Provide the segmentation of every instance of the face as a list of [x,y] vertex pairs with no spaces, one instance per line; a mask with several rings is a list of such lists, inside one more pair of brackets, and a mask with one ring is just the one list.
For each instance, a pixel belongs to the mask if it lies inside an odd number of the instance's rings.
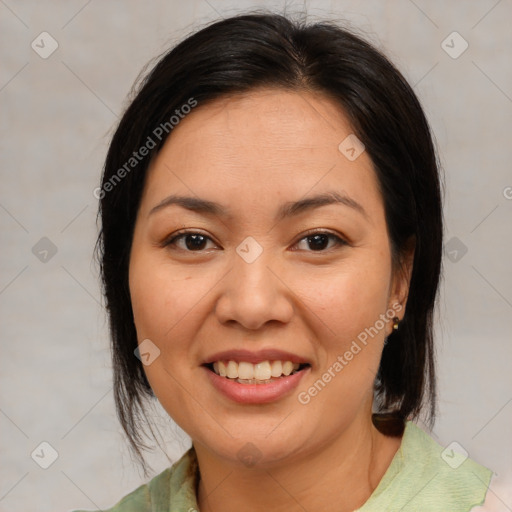
[[301,457],[332,445],[354,425],[370,421],[374,382],[386,336],[391,333],[393,316],[403,316],[408,284],[404,274],[394,273],[382,199],[370,157],[346,139],[353,131],[338,105],[318,94],[264,89],[198,106],[175,128],[149,169],[135,228],[130,261],[129,285],[139,344],[150,339],[151,363],[143,366],[155,394],[170,416],[190,435],[196,446],[233,463],[252,455],[269,464]]

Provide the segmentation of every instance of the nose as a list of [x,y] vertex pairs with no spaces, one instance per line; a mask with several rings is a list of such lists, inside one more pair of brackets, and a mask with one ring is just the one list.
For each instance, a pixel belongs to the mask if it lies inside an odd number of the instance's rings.
[[250,330],[256,330],[268,323],[274,322],[289,323],[294,313],[293,302],[293,294],[277,268],[275,261],[265,255],[265,250],[261,255],[254,261],[250,263],[246,261],[236,253],[233,254],[232,269],[223,280],[223,289],[216,303],[215,312],[220,323],[227,324],[236,324]]

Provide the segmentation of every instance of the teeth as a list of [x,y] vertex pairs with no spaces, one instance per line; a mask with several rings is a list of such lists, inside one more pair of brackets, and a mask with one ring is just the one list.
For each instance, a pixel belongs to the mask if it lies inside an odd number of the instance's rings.
[[293,370],[293,363],[289,361],[285,361],[283,364],[283,368],[282,370],[284,375],[288,376],[289,375],[290,375]]
[[274,377],[280,377],[282,373],[282,365],[281,361],[273,361],[271,367],[271,376]]
[[227,377],[230,378],[234,379],[238,378],[238,364],[234,361],[229,361],[227,367]]
[[254,365],[254,378],[258,380],[269,380],[271,377],[271,367],[269,361],[263,361],[265,362],[258,363]]
[[227,377],[231,379],[239,379],[253,383],[256,381],[263,382],[269,381],[273,378],[277,378],[283,375],[288,376],[299,369],[300,364],[289,361],[265,361],[255,364],[243,361],[238,363],[231,360],[229,361],[217,361],[213,363],[213,369],[215,373],[223,377]]
[[250,363],[246,362],[240,362],[238,365],[238,378],[243,379],[253,379],[255,376],[254,365]]

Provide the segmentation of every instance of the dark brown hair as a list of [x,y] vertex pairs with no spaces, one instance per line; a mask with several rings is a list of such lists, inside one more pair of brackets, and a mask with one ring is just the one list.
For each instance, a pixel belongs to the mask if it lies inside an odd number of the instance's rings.
[[[401,419],[413,418],[426,409],[427,421],[433,422],[436,396],[432,321],[441,267],[443,222],[439,170],[433,141],[426,118],[415,94],[402,75],[381,52],[360,37],[330,22],[309,24],[292,20],[280,15],[259,13],[240,15],[218,21],[194,33],[164,55],[140,83],[135,97],[122,116],[109,148],[99,195],[101,227],[97,248],[110,325],[114,374],[114,393],[118,416],[131,445],[145,469],[141,448],[145,448],[142,435],[148,425],[144,408],[146,399],[154,396],[145,376],[142,363],[134,354],[137,344],[128,283],[129,258],[135,221],[150,161],[172,133],[171,117],[192,99],[200,106],[216,99],[264,87],[317,92],[334,100],[348,117],[356,135],[363,143],[374,165],[383,199],[394,263],[398,266],[409,243],[415,242],[414,261],[406,312],[398,330],[391,334],[384,348],[375,386],[375,393],[382,411],[392,412]],[[151,147],[143,159],[138,152],[143,146]],[[155,129],[167,125],[166,131],[156,138]]]

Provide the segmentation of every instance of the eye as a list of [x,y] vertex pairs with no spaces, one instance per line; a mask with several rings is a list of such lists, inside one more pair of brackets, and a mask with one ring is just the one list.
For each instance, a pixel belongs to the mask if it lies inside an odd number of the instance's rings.
[[209,241],[213,243],[209,237],[199,232],[187,231],[173,234],[170,238],[163,242],[162,246],[174,246],[182,250],[190,252],[202,252],[206,247]]
[[338,236],[329,232],[318,231],[309,233],[299,241],[296,245],[303,244],[303,248],[298,248],[304,251],[304,244],[312,250],[305,249],[307,252],[326,252],[326,249],[330,249],[334,247],[348,245],[347,242]]
[[[191,231],[183,231],[174,234],[169,238],[163,242],[162,246],[173,246],[181,250],[189,252],[203,252],[205,249],[217,247],[209,237],[199,232]],[[334,247],[348,245],[346,241],[333,233],[322,231],[317,231],[309,233],[295,244],[299,250],[305,250],[308,252],[324,252]],[[215,247],[207,247],[209,241]]]

